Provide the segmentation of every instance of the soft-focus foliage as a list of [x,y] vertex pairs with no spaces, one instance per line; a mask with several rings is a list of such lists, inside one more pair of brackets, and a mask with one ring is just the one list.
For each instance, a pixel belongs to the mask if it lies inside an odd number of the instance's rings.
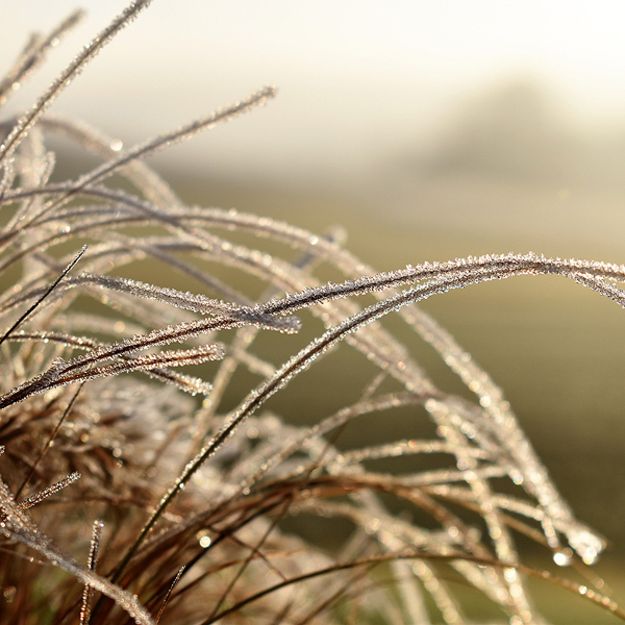
[[[0,268],[7,287],[1,297],[3,374],[0,399],[2,558],[2,623],[143,623],[208,624],[226,617],[253,623],[376,622],[392,623],[467,622],[455,591],[461,579],[498,607],[501,620],[518,625],[543,622],[533,610],[524,583],[532,575],[580,594],[622,617],[617,605],[594,589],[524,566],[517,547],[518,536],[540,543],[557,564],[592,565],[604,547],[603,539],[575,518],[526,439],[501,391],[444,329],[414,305],[423,299],[481,282],[524,275],[556,274],[625,306],[625,266],[525,254],[497,255],[413,266],[378,274],[342,247],[340,232],[319,236],[281,222],[228,210],[184,205],[169,186],[139,159],[263,103],[274,95],[272,87],[153,141],[128,149],[79,121],[46,115],[49,104],[96,52],[148,3],[136,1],[79,55],[30,111],[2,123]],[[368,361],[375,372],[359,397],[307,428],[265,406],[267,400],[331,351],[349,347]],[[403,409],[419,422],[429,417],[432,433],[349,450],[340,446],[341,433],[375,414],[381,420]],[[433,347],[471,392],[459,397],[437,386],[381,319],[396,312],[410,329]],[[77,179],[51,183],[56,159],[46,140],[60,134],[103,162]],[[59,36],[77,21],[77,13],[47,37],[33,36],[0,88],[2,104],[39,63]],[[291,517],[341,520],[342,544],[338,549],[288,529]],[[260,332],[282,352],[302,326],[314,330],[325,327],[316,339],[300,342],[285,363],[254,348]],[[124,276],[145,260],[156,270],[197,285],[197,293]],[[248,393],[238,377],[241,371],[256,382]],[[227,409],[226,393],[239,398],[236,407]],[[340,277],[330,284],[318,277],[324,272]],[[191,374],[184,368],[214,361]]]

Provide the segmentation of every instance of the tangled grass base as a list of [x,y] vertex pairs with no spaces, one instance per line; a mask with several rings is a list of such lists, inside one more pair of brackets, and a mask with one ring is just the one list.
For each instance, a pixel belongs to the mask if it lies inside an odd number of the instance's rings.
[[[624,612],[598,589],[523,565],[517,545],[519,534],[542,545],[558,565],[592,566],[604,547],[604,540],[576,518],[553,484],[499,389],[447,332],[415,305],[424,299],[482,282],[524,275],[553,274],[576,282],[625,307],[625,266],[524,254],[495,255],[411,266],[379,274],[344,249],[339,232],[320,236],[275,220],[229,210],[184,205],[170,186],[140,159],[264,103],[276,94],[268,87],[223,110],[131,149],[78,121],[48,114],[48,106],[94,55],[148,3],[136,1],[92,41],[27,112],[0,125],[1,270],[7,287],[0,297],[2,378],[0,382],[0,550],[1,623],[20,625],[40,623],[206,625],[219,621],[266,623],[467,623],[450,579],[463,580],[499,608],[501,618],[513,625],[541,624],[525,588],[531,575],[581,595],[623,618]],[[358,398],[307,428],[266,408],[268,399],[345,342],[377,370]],[[388,415],[399,409],[432,419],[432,438],[407,438],[343,450],[337,441],[344,429],[368,415]],[[381,319],[395,313],[439,354],[472,393],[473,401],[440,389]],[[47,36],[33,35],[0,86],[0,107],[39,65],[58,38],[79,20],[76,12]],[[51,183],[56,157],[46,146],[49,135],[62,135],[103,163],[75,179]],[[258,334],[295,334],[316,317],[326,330],[281,364],[254,351]],[[350,534],[333,552],[287,529],[284,520],[299,515],[344,520]],[[121,275],[144,259],[197,286],[197,293],[144,282]],[[246,396],[237,388],[235,374],[244,369],[258,381]],[[265,253],[262,243],[269,238],[297,255]],[[402,457],[409,470],[387,471],[385,461]],[[223,409],[226,391],[241,396],[235,409]],[[186,368],[218,360],[198,378]],[[342,277],[326,284],[318,276],[320,267]],[[224,281],[219,266],[243,277]],[[241,244],[240,232],[260,245]]]

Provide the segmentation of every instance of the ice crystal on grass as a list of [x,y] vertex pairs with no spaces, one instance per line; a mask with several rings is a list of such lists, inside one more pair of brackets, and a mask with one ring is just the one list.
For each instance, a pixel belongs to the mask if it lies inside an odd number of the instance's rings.
[[45,499],[59,492],[80,478],[80,473],[76,472],[70,474],[66,477],[56,482],[42,491],[34,494],[30,496],[23,501],[19,503],[19,507],[25,510],[35,506],[40,503]]
[[[624,307],[624,265],[511,253],[412,265],[380,274],[350,253],[335,230],[323,237],[278,220],[214,207],[187,206],[141,158],[265,103],[276,91],[268,87],[224,109],[129,149],[80,121],[47,114],[48,106],[96,53],[148,3],[135,1],[78,55],[29,110],[0,124],[0,207],[4,215],[0,237],[0,274],[17,276],[0,297],[0,357],[4,374],[0,382],[0,542],[5,603],[0,604],[3,623],[77,622],[94,625],[135,623],[208,624],[236,615],[256,623],[432,622],[438,618],[450,625],[468,622],[448,569],[496,605],[510,625],[541,623],[525,587],[528,575],[577,593],[623,619],[621,608],[596,589],[524,565],[516,544],[519,534],[538,542],[557,565],[592,565],[605,546],[602,538],[575,518],[525,436],[500,389],[444,329],[415,305],[420,301],[471,285],[523,275],[551,275],[574,281]],[[327,354],[347,344],[377,371],[358,396],[307,428],[269,409],[265,403]],[[436,352],[474,395],[473,402],[437,387],[411,351],[380,321],[396,313]],[[365,419],[383,419],[400,410],[415,420],[431,419],[429,436],[387,433],[389,439],[350,449],[343,446],[342,433]],[[59,37],[79,19],[75,12],[47,36],[33,35],[0,85],[0,107],[37,67]],[[73,180],[50,183],[56,160],[46,141],[59,133],[102,162]],[[299,515],[349,522],[350,534],[335,551],[287,530],[286,520]],[[280,347],[282,333],[295,334],[313,316],[326,328],[307,345],[301,341],[286,361],[256,349],[255,339],[264,332]],[[177,276],[176,285],[145,283],[127,275],[134,261],[146,261]],[[251,390],[237,386],[237,372],[243,368],[257,380]],[[267,254],[262,244],[268,239],[298,252]],[[319,266],[342,275],[330,284],[318,279]],[[227,281],[210,267],[223,267],[247,279]],[[386,585],[376,570],[384,566],[393,579]],[[84,310],[84,297],[94,301],[98,312]],[[225,394],[239,403],[225,410]],[[65,570],[69,577],[52,573],[49,565]],[[247,245],[233,240],[245,232]]]
[[[89,570],[94,571],[96,566],[100,547],[101,536],[104,525],[100,519],[93,522],[91,539],[87,564]],[[83,592],[80,613],[80,625],[87,625],[90,619],[91,609],[90,603],[92,591],[90,585],[85,585]]]

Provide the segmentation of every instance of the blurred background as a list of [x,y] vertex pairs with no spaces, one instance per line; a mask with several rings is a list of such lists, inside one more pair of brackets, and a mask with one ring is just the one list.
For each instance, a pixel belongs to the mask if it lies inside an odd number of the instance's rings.
[[[187,201],[274,216],[320,232],[337,223],[346,227],[349,248],[378,269],[489,252],[526,251],[624,262],[625,196],[625,3],[572,3],[561,0],[513,2],[499,0],[375,2],[371,0],[332,2],[160,0],[117,38],[55,103],[53,111],[80,117],[130,145],[236,100],[267,83],[279,86],[279,97],[266,107],[151,159]],[[603,569],[611,580],[625,561],[625,317],[615,305],[558,278],[517,278],[512,281],[484,285],[426,302],[423,306],[447,327],[504,389],[528,435],[577,515],[610,539]],[[6,69],[31,30],[48,30],[77,5],[75,0],[25,0],[17,4],[3,1],[0,70]],[[92,35],[125,6],[125,1],[81,2],[89,15],[51,57],[43,70],[12,99],[9,113],[27,105]],[[323,398],[310,396],[303,407],[303,420],[327,413]],[[445,378],[445,365],[429,357],[430,372]],[[588,622],[599,623],[604,616],[595,612]],[[325,372],[331,382],[333,376],[331,358]]]

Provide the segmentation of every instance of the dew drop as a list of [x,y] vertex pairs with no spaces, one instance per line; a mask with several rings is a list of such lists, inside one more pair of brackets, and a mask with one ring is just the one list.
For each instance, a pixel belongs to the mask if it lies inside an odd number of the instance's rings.
[[567,566],[571,564],[571,554],[564,551],[558,551],[553,554],[553,559],[555,564],[562,567]]

